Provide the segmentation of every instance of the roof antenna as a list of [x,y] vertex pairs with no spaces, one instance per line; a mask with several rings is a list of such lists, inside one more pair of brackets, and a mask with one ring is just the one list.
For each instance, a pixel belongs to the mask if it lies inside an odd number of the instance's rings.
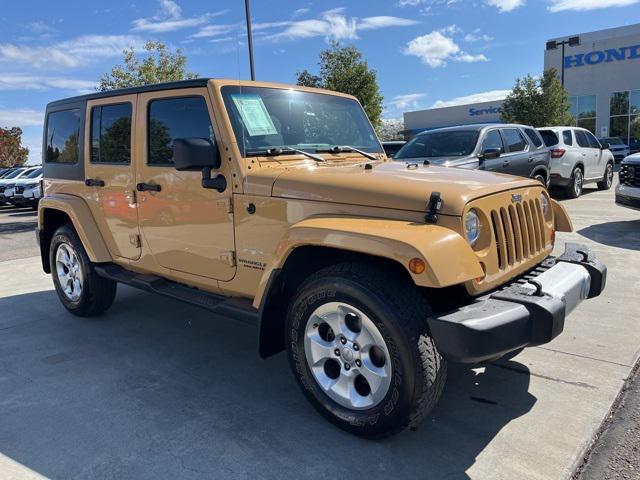
[[250,0],[245,0],[245,7],[247,30],[248,45],[250,68],[251,80],[254,81],[255,79],[254,62],[253,51],[252,32],[251,23],[250,4]]

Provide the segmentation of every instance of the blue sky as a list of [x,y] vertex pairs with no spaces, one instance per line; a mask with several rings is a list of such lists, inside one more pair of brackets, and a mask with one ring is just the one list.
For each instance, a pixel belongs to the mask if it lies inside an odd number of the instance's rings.
[[[285,0],[252,0],[256,78],[293,84],[297,70],[316,69],[318,54],[332,38],[344,44],[355,44],[378,74],[385,105],[384,118],[400,118],[405,110],[501,98],[517,77],[542,72],[544,43],[549,38],[636,23],[640,17],[640,0],[329,0],[312,2]],[[160,39],[174,48],[182,48],[188,57],[188,69],[207,77],[248,78],[243,0],[151,0],[115,1],[67,0],[63,2],[25,0],[20,2],[6,2],[0,12],[0,126],[22,126],[25,143],[31,148],[30,163],[39,162],[42,112],[48,101],[94,90],[98,77],[122,60],[122,49],[131,46],[139,50],[147,39]]]

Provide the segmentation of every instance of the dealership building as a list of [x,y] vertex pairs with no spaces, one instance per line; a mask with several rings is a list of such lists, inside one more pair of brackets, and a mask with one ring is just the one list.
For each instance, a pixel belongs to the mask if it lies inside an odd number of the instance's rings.
[[[599,137],[618,136],[635,150],[640,149],[640,24],[632,25],[552,39],[547,43],[544,52],[544,69],[555,68],[561,76],[564,69],[564,86],[569,94],[574,124],[589,129]],[[406,132],[411,135],[423,130],[453,125],[493,122],[499,122],[502,100],[409,112],[403,113]]]

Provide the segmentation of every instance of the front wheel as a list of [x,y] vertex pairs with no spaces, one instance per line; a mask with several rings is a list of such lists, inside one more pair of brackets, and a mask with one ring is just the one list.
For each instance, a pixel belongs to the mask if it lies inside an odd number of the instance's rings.
[[290,364],[301,388],[316,409],[338,427],[363,437],[383,437],[417,425],[434,407],[442,392],[446,376],[446,362],[437,351],[428,331],[425,319],[430,313],[428,304],[412,284],[400,275],[396,277],[373,266],[357,263],[343,263],[323,269],[301,285],[290,306],[287,317],[287,341]]
[[81,242],[73,228],[67,225],[63,225],[55,232],[50,245],[50,264],[54,285],[60,301],[69,312],[82,317],[96,315],[108,309],[114,301],[118,283],[98,276]]
[[608,190],[612,187],[614,173],[613,164],[609,162],[606,167],[604,175],[602,180],[597,183],[598,190]]

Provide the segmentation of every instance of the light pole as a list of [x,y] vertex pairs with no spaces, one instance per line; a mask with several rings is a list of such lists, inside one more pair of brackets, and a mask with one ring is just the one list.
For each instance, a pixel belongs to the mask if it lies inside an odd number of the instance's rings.
[[546,43],[546,50],[556,50],[559,44],[562,48],[561,55],[562,53],[561,62],[561,83],[564,89],[565,65],[565,45],[576,46],[580,44],[580,38],[576,35],[565,40],[559,41],[552,40]]
[[251,80],[255,80],[254,62],[253,53],[252,31],[251,26],[250,1],[251,0],[245,0],[245,7],[247,30],[248,46],[249,52],[250,70]]

